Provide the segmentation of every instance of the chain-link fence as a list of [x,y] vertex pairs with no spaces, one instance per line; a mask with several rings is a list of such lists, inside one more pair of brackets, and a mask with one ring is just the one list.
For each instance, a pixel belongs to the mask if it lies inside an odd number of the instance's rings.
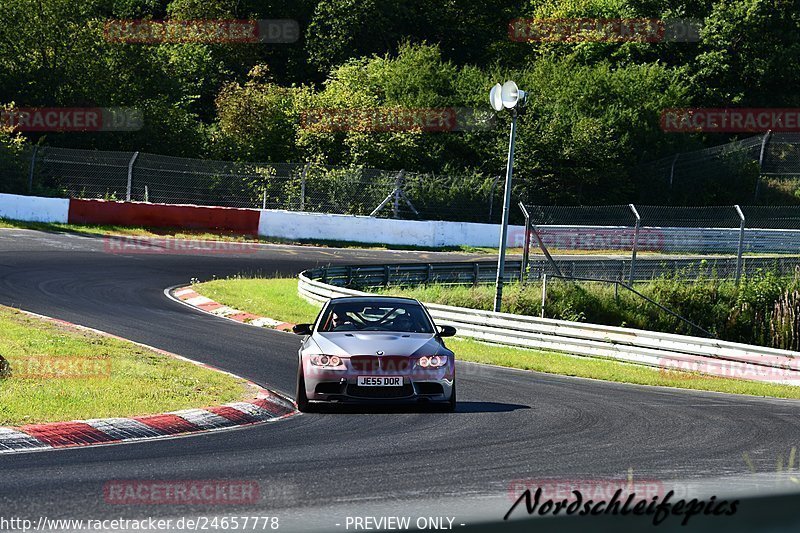
[[634,175],[639,179],[640,201],[647,202],[656,201],[676,205],[691,205],[701,198],[706,202],[716,198],[722,200],[728,198],[752,198],[753,203],[798,203],[800,197],[800,133],[766,133],[706,149],[678,154],[644,164],[634,170]]
[[187,204],[276,209],[431,220],[437,219],[484,222],[498,222],[500,218],[501,194],[499,176],[487,177],[474,174],[458,175],[439,175],[354,167],[341,167],[296,163],[253,163],[190,159],[139,152],[121,152],[39,147],[21,155],[16,175],[23,175],[10,192],[26,192],[78,198],[97,198],[175,204]]
[[800,207],[733,206],[687,207],[625,205],[596,207],[523,206],[519,205],[526,217],[525,260],[528,279],[540,279],[543,275],[623,281],[629,283],[670,275],[691,279],[708,277],[740,279],[744,275],[766,270],[786,274],[793,273],[800,265]]

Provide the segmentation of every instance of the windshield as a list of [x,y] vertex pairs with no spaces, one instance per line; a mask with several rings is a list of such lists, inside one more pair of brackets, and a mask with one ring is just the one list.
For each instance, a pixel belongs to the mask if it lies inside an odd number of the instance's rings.
[[411,302],[395,302],[378,304],[366,302],[343,302],[330,304],[320,322],[319,332],[366,331],[382,331],[416,333],[433,333],[433,326],[423,309],[419,304]]

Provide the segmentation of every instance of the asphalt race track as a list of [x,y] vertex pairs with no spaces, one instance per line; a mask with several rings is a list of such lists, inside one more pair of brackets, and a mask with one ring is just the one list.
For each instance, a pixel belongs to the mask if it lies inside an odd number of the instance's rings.
[[[282,530],[312,526],[344,531],[342,517],[357,514],[359,509],[383,509],[410,515],[457,516],[456,525],[473,522],[476,515],[488,520],[499,520],[511,502],[506,493],[511,482],[520,479],[625,477],[631,468],[637,478],[670,480],[726,477],[731,485],[751,472],[742,455],[747,452],[757,472],[774,472],[777,456],[786,456],[800,441],[799,402],[622,385],[467,364],[461,364],[459,371],[459,405],[456,413],[433,413],[410,409],[371,409],[304,415],[276,423],[218,433],[151,442],[0,456],[0,507],[4,516],[84,518],[234,514],[234,509],[109,505],[103,499],[103,484],[110,480],[235,479],[258,481],[263,500],[235,514],[279,515]],[[254,253],[206,256],[158,254],[120,255],[106,252],[102,238],[19,230],[0,230],[0,303],[93,327],[221,367],[283,393],[293,394],[299,339],[290,334],[240,325],[194,311],[165,297],[165,287],[240,273],[293,274],[320,263],[350,263],[455,260],[448,254],[321,249],[308,247],[264,246]]]

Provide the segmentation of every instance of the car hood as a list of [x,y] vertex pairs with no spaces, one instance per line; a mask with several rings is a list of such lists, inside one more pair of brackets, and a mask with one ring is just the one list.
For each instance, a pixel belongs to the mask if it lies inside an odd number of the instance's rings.
[[387,355],[431,355],[440,353],[442,347],[435,336],[431,334],[407,333],[360,332],[332,332],[328,333],[315,333],[312,338],[322,354],[343,356],[358,355],[373,355],[380,351]]

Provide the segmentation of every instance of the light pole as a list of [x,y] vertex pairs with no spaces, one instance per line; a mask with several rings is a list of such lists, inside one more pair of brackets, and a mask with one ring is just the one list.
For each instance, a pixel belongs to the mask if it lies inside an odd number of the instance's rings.
[[502,86],[498,83],[491,89],[489,97],[491,105],[496,111],[500,111],[504,108],[509,110],[512,117],[505,182],[504,201],[501,227],[494,307],[494,311],[499,312],[501,308],[504,272],[511,198],[513,166],[518,110],[524,108],[527,98],[525,91],[519,90],[515,82],[507,81]]

